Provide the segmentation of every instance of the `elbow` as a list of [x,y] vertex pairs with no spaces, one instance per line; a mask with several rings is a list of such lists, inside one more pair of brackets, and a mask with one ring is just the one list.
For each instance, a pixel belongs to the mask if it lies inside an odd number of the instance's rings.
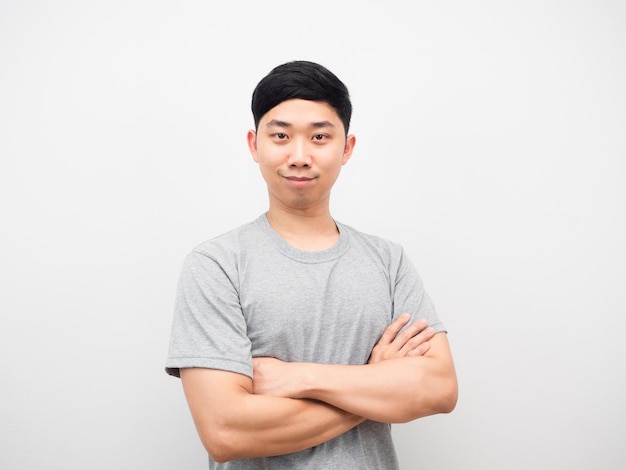
[[425,394],[415,394],[413,403],[408,418],[398,422],[404,422],[429,416],[439,414],[450,414],[456,407],[458,396],[458,386],[455,376],[439,382],[436,386],[431,387]]
[[214,429],[204,433],[201,437],[201,441],[211,458],[218,463],[223,463],[242,458],[241,449],[237,448],[236,444],[238,441],[231,433],[223,429]]
[[451,413],[456,407],[458,399],[458,385],[456,377],[452,377],[447,382],[442,388],[437,401],[437,413],[442,413],[444,414]]
[[224,463],[234,459],[233,452],[225,445],[215,440],[203,439],[202,441],[205,448],[208,453],[213,460],[219,463]]
[[458,399],[458,388],[456,384],[453,386],[443,394],[440,405],[440,413],[451,413],[456,407]]
[[205,449],[206,449],[211,459],[218,463],[225,463],[235,459],[232,455],[223,448],[210,446],[205,445]]
[[226,463],[232,460],[235,460],[235,458],[223,453],[219,452],[210,452],[209,450],[209,454],[212,460],[218,463]]
[[212,460],[218,463],[225,463],[231,461],[229,460],[234,460],[234,459],[228,456],[228,455],[218,451],[214,451],[210,450],[207,448],[208,453]]

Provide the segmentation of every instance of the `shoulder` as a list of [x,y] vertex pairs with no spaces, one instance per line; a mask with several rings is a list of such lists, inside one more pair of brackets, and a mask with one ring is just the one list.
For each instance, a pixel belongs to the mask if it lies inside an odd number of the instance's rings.
[[192,252],[203,253],[210,253],[214,251],[225,250],[235,247],[240,243],[242,238],[245,238],[247,234],[254,230],[255,226],[255,222],[254,221],[239,226],[221,234],[206,240],[196,246],[192,250]]
[[253,247],[254,241],[259,239],[259,228],[256,220],[239,226],[212,238],[206,240],[195,246],[186,256],[185,261],[186,265],[213,263],[226,267],[236,264],[238,259],[248,250]]
[[358,230],[351,226],[342,223],[336,222],[340,229],[348,233],[350,238],[351,246],[356,247],[370,251],[386,257],[395,258],[402,257],[404,250],[401,244],[386,238]]

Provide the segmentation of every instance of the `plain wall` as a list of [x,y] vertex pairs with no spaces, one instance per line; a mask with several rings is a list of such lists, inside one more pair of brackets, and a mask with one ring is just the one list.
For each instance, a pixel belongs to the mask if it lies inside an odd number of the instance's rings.
[[617,469],[626,466],[626,372],[623,333],[626,310],[626,3],[618,1],[320,1],[316,2],[102,1],[0,1],[0,359],[0,468],[5,469],[206,469],[206,458],[187,410],[179,381],[163,373],[177,278],[184,255],[198,243],[255,218],[268,207],[265,186],[246,148],[245,133],[253,125],[248,103],[255,84],[274,66],[292,59],[316,60],[334,71],[351,89],[357,147],[335,188],[331,211],[339,221],[404,244],[447,326],[460,382],[459,407],[452,413],[393,427],[403,469]]

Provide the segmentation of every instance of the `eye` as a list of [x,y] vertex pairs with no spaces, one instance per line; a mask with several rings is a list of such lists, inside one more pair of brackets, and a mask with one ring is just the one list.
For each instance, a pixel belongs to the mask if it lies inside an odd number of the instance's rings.
[[316,134],[313,136],[313,140],[318,142],[322,142],[322,141],[326,140],[327,136],[323,134]]
[[287,134],[280,132],[278,133],[272,134],[272,136],[275,140],[282,141],[287,140],[288,138]]

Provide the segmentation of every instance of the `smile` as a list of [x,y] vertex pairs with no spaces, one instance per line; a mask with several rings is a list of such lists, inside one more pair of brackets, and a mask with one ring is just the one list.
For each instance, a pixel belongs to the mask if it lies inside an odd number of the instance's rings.
[[308,177],[286,176],[285,179],[292,185],[296,187],[302,187],[307,185],[312,182],[315,178]]

